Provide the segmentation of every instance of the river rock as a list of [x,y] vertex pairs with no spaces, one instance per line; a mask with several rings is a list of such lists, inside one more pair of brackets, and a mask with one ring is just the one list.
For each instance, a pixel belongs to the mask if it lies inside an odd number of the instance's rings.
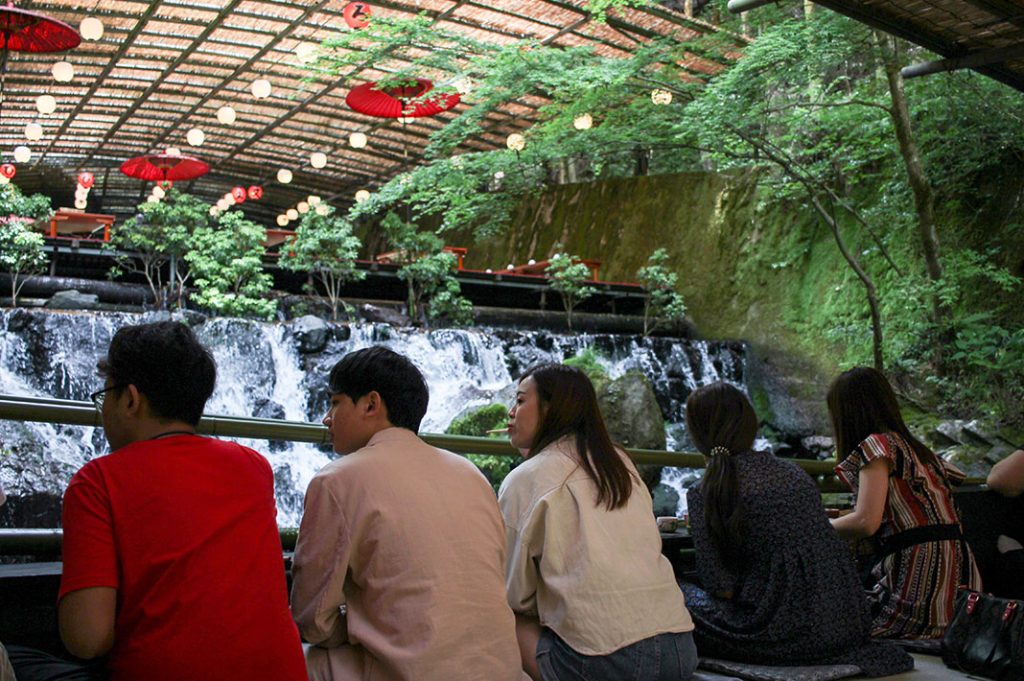
[[408,316],[397,310],[392,308],[382,307],[370,304],[364,304],[358,308],[359,317],[366,322],[387,324],[398,327],[405,327],[411,325]]
[[680,494],[674,489],[668,485],[663,483],[659,483],[655,485],[652,493],[653,503],[653,511],[655,516],[676,516],[678,511],[680,499]]
[[49,309],[82,310],[96,309],[99,303],[97,294],[82,293],[76,290],[66,290],[56,292],[44,306]]
[[[598,402],[612,439],[630,448],[662,450],[666,448],[665,422],[653,387],[649,379],[638,371],[630,371],[616,379],[605,382],[598,389]],[[660,483],[662,466],[652,465],[640,465],[637,470],[650,490]]]
[[292,332],[299,352],[305,354],[318,353],[323,351],[326,347],[333,334],[330,325],[318,317],[311,315],[305,315],[295,320],[292,324]]

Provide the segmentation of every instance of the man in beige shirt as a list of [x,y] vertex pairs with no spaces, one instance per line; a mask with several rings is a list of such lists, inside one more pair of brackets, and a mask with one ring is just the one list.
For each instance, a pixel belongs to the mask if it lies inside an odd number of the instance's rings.
[[505,595],[503,523],[493,491],[482,474],[463,457],[429,446],[416,436],[429,399],[423,376],[407,358],[379,346],[346,355],[330,374],[331,405],[325,420],[340,458],[326,465],[310,483],[293,564],[292,612],[307,646],[307,667],[312,681],[520,681],[521,669],[513,617]]

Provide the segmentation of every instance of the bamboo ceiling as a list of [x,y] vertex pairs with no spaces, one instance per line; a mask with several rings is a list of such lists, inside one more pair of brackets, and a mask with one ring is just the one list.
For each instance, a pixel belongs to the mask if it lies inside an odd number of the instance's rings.
[[[300,43],[315,44],[346,28],[342,17],[347,0],[87,0],[45,0],[17,5],[58,18],[77,28],[84,16],[100,17],[106,29],[99,41],[86,41],[67,53],[43,55],[13,52],[9,56],[0,122],[0,150],[7,161],[15,145],[26,144],[33,150],[30,162],[17,164],[16,184],[27,192],[43,191],[54,197],[54,207],[73,205],[77,173],[88,170],[96,176],[87,211],[129,217],[153,185],[123,176],[117,169],[126,158],[176,147],[211,164],[209,175],[176,185],[212,203],[236,185],[262,184],[264,199],[242,206],[248,216],[272,228],[277,215],[312,193],[343,207],[362,188],[372,190],[417,161],[429,135],[465,107],[407,125],[358,114],[344,104],[350,86],[385,75],[370,65],[346,81],[308,80],[295,51]],[[464,33],[479,41],[502,43],[529,38],[557,46],[591,45],[603,55],[627,57],[637,44],[667,34],[684,41],[717,28],[661,6],[624,12],[600,24],[583,11],[584,0],[390,0],[369,3],[375,13],[408,18],[422,11],[443,30]],[[517,103],[489,117],[487,132],[468,142],[461,151],[503,147],[513,115],[521,128],[542,101]],[[76,77],[69,83],[55,82],[51,66],[62,59],[73,63]],[[249,91],[252,81],[269,78],[274,90],[268,99],[256,100]],[[35,98],[48,92],[59,102],[55,114],[39,115]],[[226,103],[238,112],[234,125],[220,125],[215,112]],[[361,151],[347,146],[350,132],[366,131],[371,143]],[[25,125],[32,122],[43,124],[44,138],[26,143]],[[185,134],[195,126],[205,131],[205,144],[192,149]],[[329,164],[320,171],[310,167],[311,152],[328,153]],[[279,168],[292,169],[295,179],[288,185],[276,181]],[[690,67],[699,74],[717,66],[696,62]]]
[[1024,3],[1020,0],[814,0],[819,4],[869,25],[919,45],[948,59],[968,61],[964,65],[1024,92]]

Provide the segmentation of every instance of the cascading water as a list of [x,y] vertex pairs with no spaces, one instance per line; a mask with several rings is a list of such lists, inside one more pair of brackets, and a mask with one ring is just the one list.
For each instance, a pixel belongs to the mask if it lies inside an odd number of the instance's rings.
[[[688,444],[682,423],[684,398],[696,387],[718,379],[744,385],[744,346],[740,343],[678,340],[607,335],[561,335],[542,332],[482,328],[424,331],[377,325],[328,326],[326,342],[313,353],[304,346],[296,323],[269,324],[246,320],[216,318],[194,327],[201,341],[212,350],[218,365],[217,388],[206,409],[208,413],[319,422],[327,408],[327,372],[346,353],[378,343],[408,356],[423,372],[431,392],[423,432],[442,432],[460,413],[501,400],[517,374],[536,362],[559,362],[592,347],[612,379],[634,369],[642,372],[652,381],[666,424],[670,449]],[[0,312],[0,393],[83,400],[101,384],[94,368],[118,327],[166,317],[123,313],[68,313],[16,310]],[[35,514],[21,513],[15,522],[9,509],[6,524],[37,526],[56,523],[59,495],[74,472],[87,461],[108,451],[101,429],[0,420],[0,475],[14,506],[35,498]],[[240,440],[264,454],[274,467],[280,526],[296,526],[301,516],[303,493],[310,479],[332,456],[328,449],[310,444]],[[695,474],[666,468],[662,480],[677,489]]]

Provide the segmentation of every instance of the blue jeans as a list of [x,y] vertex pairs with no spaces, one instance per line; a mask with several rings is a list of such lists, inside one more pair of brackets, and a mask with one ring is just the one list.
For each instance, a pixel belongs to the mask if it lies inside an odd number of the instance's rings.
[[691,632],[662,634],[634,643],[604,656],[589,656],[578,653],[569,646],[550,629],[544,628],[537,649],[537,661],[543,681],[685,681],[691,678],[697,665],[698,656]]

